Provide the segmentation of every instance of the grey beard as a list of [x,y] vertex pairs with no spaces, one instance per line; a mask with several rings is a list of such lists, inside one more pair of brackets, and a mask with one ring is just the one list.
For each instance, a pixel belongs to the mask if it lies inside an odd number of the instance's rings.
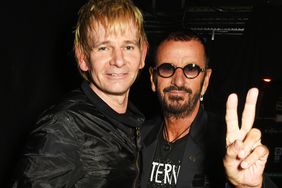
[[[174,104],[174,105],[169,104],[164,98],[159,97],[162,106],[163,112],[163,114],[167,117],[173,117],[177,119],[183,118],[191,114],[194,110],[198,101],[200,98],[200,92],[196,92],[194,96],[189,95],[189,98],[187,102],[181,105]],[[179,97],[170,97],[170,101],[176,102],[177,103],[183,99]]]

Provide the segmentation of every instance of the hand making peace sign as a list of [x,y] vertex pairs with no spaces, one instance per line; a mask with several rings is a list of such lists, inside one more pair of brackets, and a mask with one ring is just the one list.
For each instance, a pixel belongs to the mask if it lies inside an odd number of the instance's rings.
[[258,88],[253,88],[248,91],[246,99],[245,105],[242,116],[241,127],[239,125],[237,110],[238,99],[236,94],[229,95],[226,106],[226,116],[225,116],[227,127],[226,139],[226,143],[227,151],[224,160],[224,164],[228,180],[237,187],[251,187],[253,188],[262,187],[263,173],[267,160],[269,153],[267,147],[261,144],[261,132],[257,129],[252,127],[255,119],[256,103],[258,95]]

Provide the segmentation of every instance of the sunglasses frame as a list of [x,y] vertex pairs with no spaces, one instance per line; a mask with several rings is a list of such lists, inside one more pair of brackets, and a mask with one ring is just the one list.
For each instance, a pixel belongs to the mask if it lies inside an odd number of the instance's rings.
[[[168,78],[172,77],[175,73],[175,72],[178,68],[182,69],[182,71],[186,78],[191,79],[193,79],[197,77],[201,72],[205,72],[206,70],[206,68],[201,68],[199,65],[191,63],[189,64],[187,64],[183,67],[179,67],[174,65],[170,63],[164,63],[158,66],[159,67],[154,67],[153,69],[159,76],[164,78]],[[169,76],[164,76],[160,74],[160,67],[164,65],[168,65],[172,67],[173,67],[173,71],[171,75]],[[189,66],[193,68],[197,68],[196,69],[198,72],[194,77],[190,77],[186,75],[184,71],[185,67],[186,67]]]

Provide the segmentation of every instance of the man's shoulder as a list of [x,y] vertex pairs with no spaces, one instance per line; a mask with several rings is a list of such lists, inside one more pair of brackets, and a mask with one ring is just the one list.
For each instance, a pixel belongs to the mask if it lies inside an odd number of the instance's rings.
[[86,105],[87,106],[92,105],[92,104],[88,98],[85,94],[81,89],[75,89],[77,90],[73,90],[66,94],[55,107],[59,110],[62,109],[67,109],[78,108],[80,106],[82,107]]
[[95,106],[88,98],[80,89],[76,89],[71,91],[61,98],[62,99],[55,104],[44,110],[37,119],[36,123],[32,129],[34,131],[43,128],[47,128],[55,124],[59,127],[58,125],[70,125],[66,127],[71,127],[72,121],[73,123],[77,116],[82,118],[88,114],[90,114],[93,116],[99,116],[100,113],[98,111]]
[[40,118],[43,116],[49,115],[53,115],[62,114],[66,112],[82,110],[89,110],[92,108],[94,108],[94,106],[88,98],[83,92],[83,91],[79,89],[76,89],[69,92],[62,97],[60,101],[53,105],[48,108],[42,113]]

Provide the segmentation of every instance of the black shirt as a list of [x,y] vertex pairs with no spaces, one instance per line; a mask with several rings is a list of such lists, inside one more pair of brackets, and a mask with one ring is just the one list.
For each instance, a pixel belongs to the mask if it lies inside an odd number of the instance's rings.
[[187,142],[188,136],[188,134],[172,143],[167,142],[162,135],[162,130],[158,135],[158,142],[156,150],[153,161],[152,160],[151,171],[148,186],[153,188],[160,187],[164,188],[167,187],[175,187],[177,182],[178,177],[181,166],[181,162],[183,157],[185,146]]

